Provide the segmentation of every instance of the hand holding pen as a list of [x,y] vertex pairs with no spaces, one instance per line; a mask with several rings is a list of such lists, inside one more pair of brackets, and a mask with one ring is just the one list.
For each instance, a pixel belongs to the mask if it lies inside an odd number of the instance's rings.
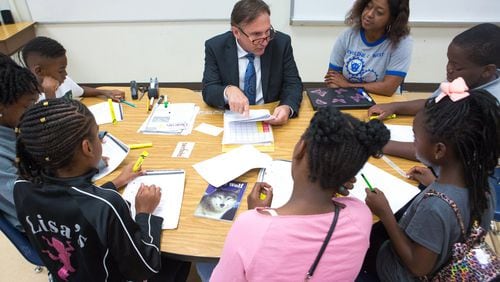
[[253,209],[256,207],[270,207],[272,202],[273,194],[271,185],[265,182],[257,182],[250,193],[247,198],[248,209]]

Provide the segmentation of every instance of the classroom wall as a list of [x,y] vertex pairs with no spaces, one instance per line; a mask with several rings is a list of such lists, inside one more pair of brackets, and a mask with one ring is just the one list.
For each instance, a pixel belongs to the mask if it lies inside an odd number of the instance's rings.
[[[41,23],[37,25],[37,34],[54,38],[63,44],[68,51],[68,72],[73,79],[81,83],[125,83],[131,80],[148,81],[150,76],[157,77],[162,82],[201,82],[204,62],[204,41],[214,35],[229,30],[229,21],[189,21],[185,22],[143,22],[121,23],[75,23],[45,24]],[[346,27],[342,26],[290,26],[290,1],[278,0],[267,0],[272,12],[271,19],[275,28],[291,35],[295,58],[302,78],[304,82],[321,82],[328,65],[329,55],[335,39]],[[405,82],[422,83],[438,83],[445,79],[446,49],[452,38],[468,27],[413,27],[411,33],[414,40],[414,47],[411,67]],[[16,21],[32,20],[24,0],[9,0]]]

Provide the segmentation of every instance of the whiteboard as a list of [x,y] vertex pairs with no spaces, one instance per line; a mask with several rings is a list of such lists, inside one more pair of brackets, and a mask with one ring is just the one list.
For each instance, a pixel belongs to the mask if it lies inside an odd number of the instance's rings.
[[237,0],[217,0],[213,1],[207,0],[26,0],[28,8],[32,16],[32,20],[41,23],[60,23],[83,22],[123,22],[146,21],[190,21],[213,20],[229,20],[232,9]]
[[[500,0],[410,0],[410,25],[433,25],[437,26],[446,25],[470,25],[483,22],[500,23]],[[343,24],[346,15],[354,3],[354,0],[291,0],[291,24],[299,25],[316,24],[323,24],[327,25],[336,24]]]

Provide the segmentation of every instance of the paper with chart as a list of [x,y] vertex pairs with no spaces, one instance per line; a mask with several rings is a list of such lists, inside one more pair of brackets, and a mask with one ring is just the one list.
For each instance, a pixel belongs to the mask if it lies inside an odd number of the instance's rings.
[[179,221],[183,197],[185,181],[185,170],[154,170],[152,171],[146,171],[145,175],[136,178],[127,185],[122,195],[124,199],[125,199],[131,203],[131,209],[133,217],[135,217],[135,198],[141,184],[151,185],[153,184],[161,188],[161,199],[159,204],[153,213],[155,215],[163,218],[162,229],[176,229]]
[[219,187],[240,176],[249,170],[255,168],[262,168],[267,166],[273,159],[267,154],[262,153],[251,145],[244,145],[225,153],[207,160],[194,164],[193,166],[198,173],[210,184],[215,187]]
[[151,113],[139,129],[139,132],[147,134],[185,135],[187,135],[191,133],[197,115],[200,108],[193,103],[171,103],[166,106],[163,104],[155,104]]
[[417,187],[402,180],[367,162],[356,176],[357,180],[352,190],[350,190],[350,196],[356,197],[364,202],[366,195],[365,189],[367,186],[360,174],[363,173],[373,187],[383,191],[388,201],[392,211],[395,213],[417,195],[420,191]]
[[412,126],[402,125],[395,125],[385,124],[386,127],[390,130],[390,134],[391,134],[390,140],[394,141],[405,142],[413,142],[414,140],[414,136],[412,128]]
[[238,113],[227,111],[224,114],[224,132],[222,144],[269,144],[274,143],[272,128],[270,124],[263,122],[275,118],[270,115],[269,111],[264,109],[265,110],[250,110],[248,118]]
[[258,181],[261,182],[266,182],[272,186],[273,190],[273,199],[271,204],[271,208],[277,208],[281,207],[288,202],[292,194],[293,188],[293,181],[291,173],[291,161],[283,160],[273,160],[268,167],[264,168],[259,172]]
[[[112,116],[110,107],[108,102],[103,102],[96,104],[88,107],[88,108],[92,113],[93,114],[97,124],[100,125],[110,123],[112,123]],[[123,113],[122,108],[120,103],[112,102],[113,108],[114,113],[117,121],[122,121],[123,119]]]
[[107,133],[102,140],[102,156],[107,158],[107,166],[105,165],[99,168],[99,172],[93,176],[92,181],[95,181],[107,175],[116,169],[123,161],[127,156],[130,150],[130,148],[110,133]]

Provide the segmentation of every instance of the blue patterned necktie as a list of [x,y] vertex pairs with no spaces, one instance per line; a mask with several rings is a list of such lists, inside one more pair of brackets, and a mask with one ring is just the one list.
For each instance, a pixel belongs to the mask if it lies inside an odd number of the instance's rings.
[[254,63],[255,55],[249,52],[246,56],[248,60],[248,63],[244,79],[244,92],[248,99],[250,105],[255,105],[256,101],[256,73]]

